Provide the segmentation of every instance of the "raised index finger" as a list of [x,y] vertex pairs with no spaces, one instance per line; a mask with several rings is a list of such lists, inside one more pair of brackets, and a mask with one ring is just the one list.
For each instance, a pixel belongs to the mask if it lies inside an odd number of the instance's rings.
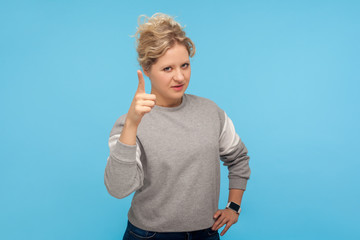
[[138,85],[137,92],[141,93],[145,93],[145,84],[142,72],[140,71],[142,70],[138,70],[137,72],[139,81]]

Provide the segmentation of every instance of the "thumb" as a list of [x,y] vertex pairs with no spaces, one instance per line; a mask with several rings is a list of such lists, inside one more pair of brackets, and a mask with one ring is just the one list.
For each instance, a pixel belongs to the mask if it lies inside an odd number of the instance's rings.
[[145,84],[142,72],[140,71],[142,70],[138,70],[137,72],[139,81],[138,85],[137,92],[141,93],[145,93]]

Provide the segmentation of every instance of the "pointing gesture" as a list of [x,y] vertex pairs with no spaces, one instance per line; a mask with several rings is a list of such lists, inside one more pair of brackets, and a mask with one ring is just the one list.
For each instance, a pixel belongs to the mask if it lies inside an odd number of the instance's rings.
[[145,91],[145,83],[142,72],[139,69],[137,72],[139,82],[138,83],[138,87],[130,107],[128,112],[126,121],[136,126],[140,124],[142,118],[146,113],[150,112],[155,105],[156,96],[153,94],[147,94]]
[[139,81],[138,86],[137,93],[145,93],[145,84],[142,72],[140,71],[142,70],[138,70],[137,73]]

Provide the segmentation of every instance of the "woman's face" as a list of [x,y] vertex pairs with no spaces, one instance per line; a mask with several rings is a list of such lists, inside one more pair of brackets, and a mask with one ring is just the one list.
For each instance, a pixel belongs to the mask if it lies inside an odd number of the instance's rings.
[[181,103],[181,99],[184,93],[188,86],[191,74],[191,69],[190,65],[189,54],[185,46],[177,43],[175,45],[166,51],[164,55],[159,58],[158,59],[155,64],[153,64],[148,72],[144,71],[145,75],[149,77],[151,81],[151,93],[156,95],[156,105],[167,107],[175,107]]

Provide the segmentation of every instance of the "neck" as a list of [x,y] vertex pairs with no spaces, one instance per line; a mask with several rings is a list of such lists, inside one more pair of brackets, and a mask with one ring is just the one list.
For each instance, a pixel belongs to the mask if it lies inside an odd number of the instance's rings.
[[175,107],[179,106],[182,102],[182,97],[178,99],[166,99],[162,97],[155,93],[151,92],[151,93],[156,95],[156,105],[163,107]]

